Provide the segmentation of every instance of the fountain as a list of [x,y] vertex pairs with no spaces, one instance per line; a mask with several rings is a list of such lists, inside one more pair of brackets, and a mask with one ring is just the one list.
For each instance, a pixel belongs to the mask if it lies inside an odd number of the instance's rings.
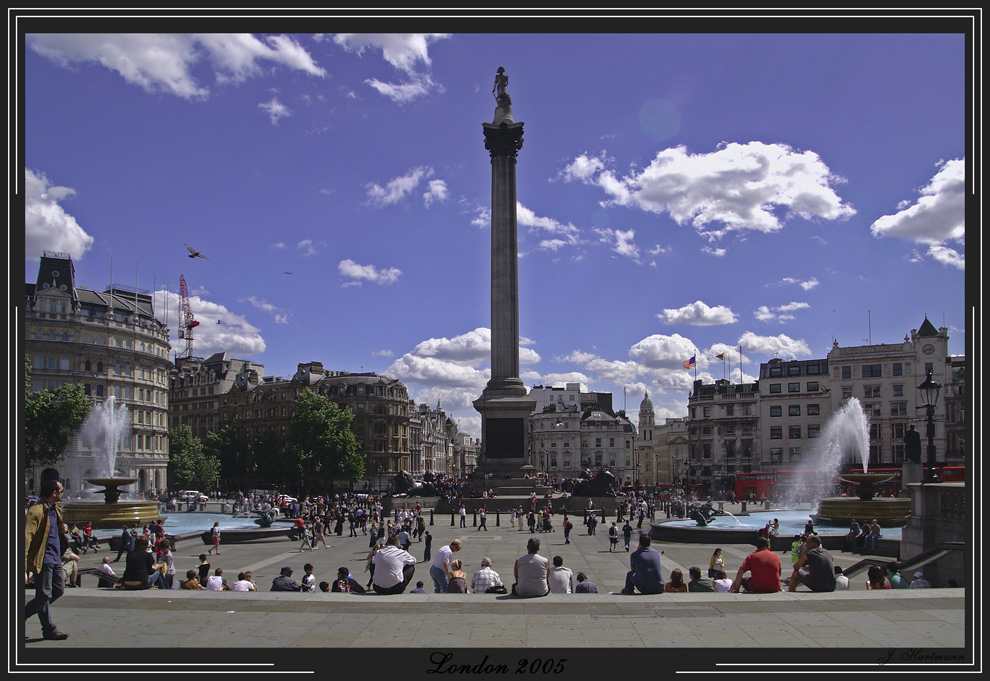
[[[94,529],[118,529],[135,523],[142,525],[154,520],[163,520],[157,502],[152,501],[120,499],[124,492],[120,489],[136,482],[138,478],[114,477],[119,443],[130,435],[130,415],[127,406],[112,396],[95,406],[84,422],[81,430],[83,437],[94,443],[94,451],[96,458],[97,477],[86,478],[86,482],[105,488],[101,490],[85,490],[83,500],[63,503],[63,515],[65,522],[79,524],[90,521]],[[92,498],[100,494],[104,495],[102,503]]]
[[[890,474],[872,474],[868,473],[869,459],[869,422],[857,398],[850,398],[830,419],[823,430],[820,447],[815,451],[820,469],[833,475],[819,477],[827,477],[826,484],[831,484],[831,478],[837,476],[844,481],[856,485],[856,497],[828,496],[824,491],[816,495],[819,500],[818,512],[812,516],[814,522],[848,526],[854,520],[859,521],[877,519],[881,527],[905,526],[911,514],[910,499],[878,497],[876,493],[876,485],[892,478]],[[864,474],[838,474],[844,455],[848,452],[858,453],[863,465]]]
[[[802,532],[801,526],[810,518],[815,522],[819,534],[834,535],[836,539],[844,535],[853,518],[859,521],[876,519],[882,528],[898,528],[907,524],[911,514],[910,499],[876,497],[876,485],[891,478],[891,474],[839,474],[844,460],[853,453],[862,461],[864,472],[869,470],[869,423],[860,403],[855,397],[845,402],[826,423],[816,447],[808,454],[806,467],[797,473],[795,482],[783,499],[782,508],[795,508],[800,500],[818,500],[818,513],[806,515],[796,512],[775,510],[772,516],[780,516],[783,524],[785,514],[798,516],[787,520],[796,523],[796,533]],[[702,523],[692,515],[689,519],[654,523],[650,534],[654,540],[681,542],[716,543],[749,542],[764,524],[762,520],[743,529],[736,517],[736,528],[718,522],[719,518],[705,518]],[[856,497],[833,496],[837,477],[856,486]],[[782,530],[781,537],[789,534]]]

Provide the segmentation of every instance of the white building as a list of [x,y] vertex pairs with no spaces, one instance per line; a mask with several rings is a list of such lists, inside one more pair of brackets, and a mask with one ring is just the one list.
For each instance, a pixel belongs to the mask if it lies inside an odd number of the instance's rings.
[[[902,343],[841,347],[836,340],[829,355],[831,411],[835,411],[851,396],[859,399],[870,421],[870,466],[900,465],[904,458],[904,435],[912,423],[923,436],[923,462],[925,457],[927,414],[922,405],[918,389],[928,374],[941,385],[955,384],[952,369],[952,360],[948,354],[947,328],[936,329],[926,317],[919,330],[911,330]],[[939,465],[946,463],[946,396],[944,391],[936,404],[935,423],[936,460]],[[851,467],[859,467],[863,464],[850,458],[846,463]]]

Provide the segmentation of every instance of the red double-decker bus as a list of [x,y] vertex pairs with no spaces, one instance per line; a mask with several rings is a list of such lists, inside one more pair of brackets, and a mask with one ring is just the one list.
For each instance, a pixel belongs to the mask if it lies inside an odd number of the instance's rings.
[[945,466],[940,469],[940,480],[943,482],[965,482],[965,466]]
[[748,473],[735,473],[735,495],[737,500],[746,500],[752,498],[756,500],[770,498],[774,486],[775,474],[771,472],[752,472]]

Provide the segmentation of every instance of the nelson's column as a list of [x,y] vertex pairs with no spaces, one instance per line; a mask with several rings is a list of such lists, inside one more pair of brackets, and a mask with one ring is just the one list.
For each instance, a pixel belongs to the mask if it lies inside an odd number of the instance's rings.
[[490,152],[492,169],[491,244],[491,377],[481,397],[472,404],[482,417],[482,460],[480,468],[487,471],[511,472],[529,464],[526,448],[526,425],[528,416],[535,408],[536,400],[530,397],[519,375],[519,320],[516,187],[516,157],[522,146],[523,123],[513,121],[510,97],[506,91],[508,80],[503,68],[499,66],[493,89],[497,104],[492,124],[482,123],[486,149]]

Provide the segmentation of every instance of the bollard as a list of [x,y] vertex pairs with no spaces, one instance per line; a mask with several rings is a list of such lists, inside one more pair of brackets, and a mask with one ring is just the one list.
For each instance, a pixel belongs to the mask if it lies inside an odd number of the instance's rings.
[[496,509],[496,527],[500,527],[500,518],[499,509]]
[[450,526],[453,527],[455,526],[455,515],[453,511],[451,513],[451,519]]
[[474,511],[473,514],[473,522],[472,526],[476,527],[477,525],[477,511]]
[[434,526],[434,509],[430,509],[430,523],[429,521],[430,526]]

